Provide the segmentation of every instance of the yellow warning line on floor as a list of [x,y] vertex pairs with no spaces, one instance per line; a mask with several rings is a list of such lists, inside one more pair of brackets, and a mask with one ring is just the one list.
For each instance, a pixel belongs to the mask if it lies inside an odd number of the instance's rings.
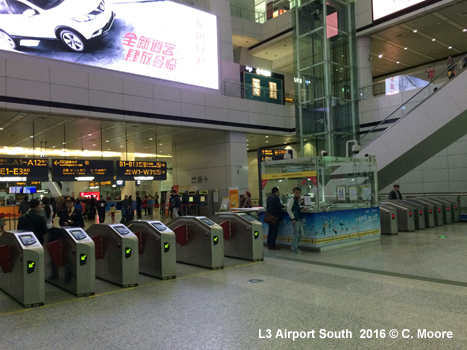
[[112,291],[94,295],[86,297],[82,297],[65,301],[48,304],[42,306],[31,308],[27,308],[15,311],[4,313],[0,313],[0,317],[2,317],[21,313],[40,309],[55,306],[57,306],[74,302],[81,301],[85,300],[89,298],[95,298],[128,291],[140,288],[143,288],[155,285],[161,283],[175,282],[176,281],[190,278],[197,277],[209,274],[228,270],[238,268],[249,266],[263,262],[258,260],[257,262],[253,262],[234,266],[221,269],[211,270],[182,277],[172,278],[174,279],[158,280],[143,285],[132,287],[124,288]]

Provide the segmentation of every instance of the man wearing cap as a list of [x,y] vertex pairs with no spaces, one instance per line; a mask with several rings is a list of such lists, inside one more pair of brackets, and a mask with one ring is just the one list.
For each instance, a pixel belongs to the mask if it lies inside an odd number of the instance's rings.
[[74,208],[74,197],[65,197],[66,208],[61,211],[59,217],[60,217],[59,224],[60,226],[64,226],[79,227],[84,228],[84,223],[82,213],[80,209]]
[[402,196],[399,190],[400,186],[398,184],[394,184],[393,189],[389,194],[389,196],[388,196],[390,200],[402,200]]

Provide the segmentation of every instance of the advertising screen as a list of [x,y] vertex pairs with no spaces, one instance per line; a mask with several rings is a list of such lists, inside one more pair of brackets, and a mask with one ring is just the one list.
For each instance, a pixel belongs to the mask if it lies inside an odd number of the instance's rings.
[[177,82],[214,89],[218,89],[218,42],[217,19],[214,15],[169,1],[111,0],[24,0],[20,3],[14,0],[0,0],[0,48],[46,57]]
[[395,0],[391,1],[385,0],[372,0],[373,10],[373,20],[376,20],[391,14],[412,6],[419,3],[426,1],[427,0]]

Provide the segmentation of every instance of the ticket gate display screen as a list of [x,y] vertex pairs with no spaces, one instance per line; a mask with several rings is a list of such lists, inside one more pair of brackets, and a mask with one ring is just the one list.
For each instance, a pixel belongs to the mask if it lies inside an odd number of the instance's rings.
[[36,243],[36,239],[31,235],[20,235],[19,237],[23,245],[26,246],[32,245]]
[[161,223],[157,222],[154,222],[150,224],[157,230],[161,232],[167,230],[167,227]]
[[130,232],[126,227],[122,225],[123,226],[113,226],[114,230],[118,233],[123,236],[129,234]]
[[211,220],[207,218],[203,217],[202,217],[198,219],[207,225],[210,226],[216,225],[214,224],[216,223]]
[[85,232],[81,230],[71,230],[70,233],[74,238],[75,239],[79,241],[80,240],[87,238],[87,236]]
[[248,214],[246,214],[242,213],[244,214],[239,214],[241,217],[251,222],[255,221],[255,218]]

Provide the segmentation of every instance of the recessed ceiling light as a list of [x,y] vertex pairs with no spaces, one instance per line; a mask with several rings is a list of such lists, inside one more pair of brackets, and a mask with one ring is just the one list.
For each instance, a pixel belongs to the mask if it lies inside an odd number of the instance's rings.
[[88,134],[88,136],[92,136],[92,134]]
[[2,128],[0,128],[0,131],[5,130]]
[[463,32],[467,32],[467,29],[463,29]]
[[107,144],[109,141],[110,140],[106,140]]
[[93,146],[96,146],[96,144],[93,144]]
[[153,140],[153,138],[149,138],[149,140]]
[[31,134],[30,138],[34,138],[33,134],[32,136]]
[[452,46],[449,46],[448,49],[452,49]]
[[268,138],[270,136],[265,136],[265,138]]
[[415,29],[414,28],[413,33],[417,33],[417,31],[419,30]]
[[106,149],[109,151],[110,151],[110,149]]
[[120,147],[121,148],[123,148],[122,144]]
[[409,48],[405,47],[404,50],[407,50]]
[[162,143],[159,143],[159,146],[162,146]]
[[437,40],[435,39],[434,37],[432,40],[433,42]]
[[381,54],[377,56],[380,58],[382,58],[384,56]]
[[395,63],[399,64],[401,62],[398,61]]
[[268,143],[268,141],[265,142]]

